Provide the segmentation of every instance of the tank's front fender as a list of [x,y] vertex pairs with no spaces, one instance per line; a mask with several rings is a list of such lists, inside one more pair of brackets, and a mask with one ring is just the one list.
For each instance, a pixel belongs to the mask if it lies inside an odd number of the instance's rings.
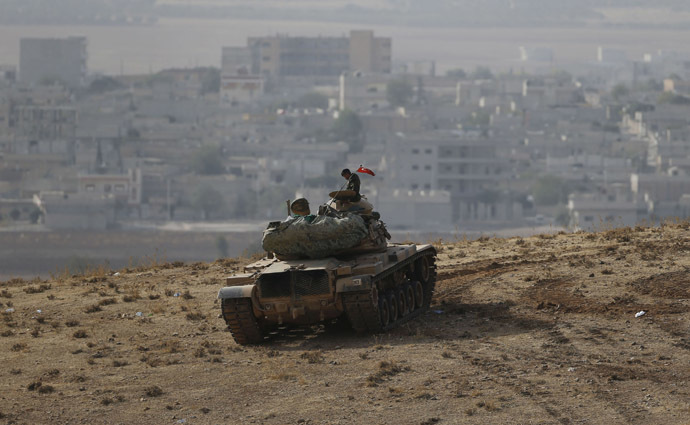
[[234,286],[228,287],[224,287],[219,291],[218,296],[219,299],[244,298],[251,298],[253,297],[256,286],[252,284],[253,285]]

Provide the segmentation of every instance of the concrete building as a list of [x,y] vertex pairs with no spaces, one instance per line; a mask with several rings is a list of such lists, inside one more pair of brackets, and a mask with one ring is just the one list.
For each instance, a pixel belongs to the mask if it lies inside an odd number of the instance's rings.
[[387,143],[383,163],[379,166],[387,175],[386,186],[388,191],[397,189],[417,191],[445,191],[449,193],[453,210],[452,217],[453,222],[469,223],[475,221],[510,221],[522,218],[522,210],[518,205],[514,205],[511,199],[501,196],[501,189],[510,183],[512,170],[508,159],[500,157],[495,153],[503,142],[474,134],[455,132],[435,132],[413,136],[398,135]]
[[597,51],[597,61],[601,63],[621,63],[627,61],[627,56],[624,50],[609,48],[601,46],[598,46]]
[[142,189],[142,174],[139,168],[134,170],[128,170],[127,174],[115,174],[111,175],[105,174],[82,174],[78,176],[78,191],[80,195],[89,196],[96,198],[112,197],[129,205],[137,205],[141,204]]
[[532,47],[520,46],[519,48],[521,61],[526,62],[536,62],[549,63],[553,62],[554,58],[554,54],[552,48],[542,47]]
[[83,87],[87,71],[87,41],[85,37],[70,37],[63,39],[24,38],[20,40],[20,82],[31,85],[38,85],[50,81],[58,81],[71,88]]
[[76,109],[71,107],[51,106],[21,106],[16,108],[16,136],[20,138],[31,140],[67,140],[75,138],[77,125],[77,113]]
[[104,230],[111,227],[115,224],[115,198],[111,196],[94,197],[89,194],[70,194],[60,191],[42,192],[34,197],[34,203],[42,212],[45,226],[50,229],[87,229]]
[[391,49],[392,43],[390,38],[375,37],[372,30],[352,30],[349,37],[291,37],[282,35],[248,38],[247,49],[229,47],[223,48],[223,70],[233,72],[251,58],[251,66],[247,67],[251,75],[290,77],[303,76],[337,76],[346,71],[354,71],[391,73]]

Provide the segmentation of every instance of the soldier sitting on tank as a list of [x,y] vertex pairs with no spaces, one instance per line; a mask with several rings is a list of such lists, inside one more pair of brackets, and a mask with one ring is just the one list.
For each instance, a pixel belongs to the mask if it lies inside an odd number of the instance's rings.
[[354,174],[347,168],[342,170],[341,175],[348,181],[347,185],[346,190],[352,190],[357,194],[349,199],[350,202],[359,202],[361,199],[360,191],[360,187],[361,183],[358,175]]
[[292,202],[290,209],[294,217],[303,217],[307,223],[311,223],[317,217],[314,215],[312,215],[310,209],[308,201],[304,198],[299,198]]

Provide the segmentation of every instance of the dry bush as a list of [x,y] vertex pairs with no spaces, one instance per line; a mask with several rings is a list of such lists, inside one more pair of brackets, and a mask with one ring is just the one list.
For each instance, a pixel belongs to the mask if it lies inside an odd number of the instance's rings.
[[158,386],[149,386],[144,389],[144,394],[149,397],[157,397],[163,395],[163,390]]
[[25,293],[30,294],[41,293],[51,289],[51,285],[49,284],[42,284],[39,286],[30,286],[22,289]]
[[200,347],[195,350],[194,355],[197,358],[202,358],[206,356],[206,350],[202,347]]
[[34,328],[30,333],[32,337],[36,338],[40,336],[40,329],[38,328]]
[[11,330],[6,330],[1,333],[0,332],[0,336],[5,337],[9,337],[14,336],[14,332]]
[[307,360],[309,364],[317,364],[322,363],[324,362],[324,358],[323,353],[319,350],[315,351],[308,351],[301,354],[300,358],[305,359]]
[[180,345],[181,347],[181,345],[180,341],[176,340],[166,340],[168,341],[164,341],[161,347],[164,351],[172,354],[177,353],[181,351]]
[[158,294],[149,294],[148,296],[149,300],[156,300],[160,298],[160,295]]
[[391,377],[403,372],[411,370],[408,366],[404,366],[394,361],[381,361],[379,364],[379,370],[376,372],[368,376],[367,379],[368,386],[376,386],[384,381],[386,378]]
[[78,330],[73,333],[73,337],[76,338],[82,339],[83,338],[87,338],[88,336],[87,332],[84,330]]
[[129,365],[129,362],[125,361],[127,360],[122,360],[114,359],[112,362],[112,366],[115,367],[121,367]]
[[182,298],[186,300],[193,299],[194,299],[194,296],[192,296],[189,290],[187,290],[182,294]]
[[12,295],[8,290],[4,289],[0,292],[0,297],[7,298],[12,298]]
[[79,325],[79,322],[75,320],[68,320],[70,321],[66,321],[65,324],[68,327],[74,327]]
[[34,391],[41,387],[42,386],[42,382],[40,381],[34,381],[27,386],[27,389],[30,391]]
[[296,381],[298,377],[297,374],[290,372],[284,372],[284,371],[269,377],[272,379],[280,381]]
[[92,313],[99,312],[102,310],[100,306],[97,304],[91,306],[86,308],[85,312],[88,313]]
[[98,304],[101,306],[103,306],[115,304],[117,303],[117,300],[114,298],[108,298],[100,300]]
[[198,321],[203,320],[207,317],[205,315],[199,312],[189,312],[186,316],[187,319],[191,321]]

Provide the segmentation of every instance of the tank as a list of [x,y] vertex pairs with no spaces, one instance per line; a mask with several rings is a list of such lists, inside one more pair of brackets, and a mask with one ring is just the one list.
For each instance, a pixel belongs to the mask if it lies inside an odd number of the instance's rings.
[[360,253],[354,252],[314,259],[281,260],[275,257],[268,257],[244,267],[244,273],[227,278],[227,286],[219,291],[218,297],[221,301],[222,315],[235,341],[240,344],[260,344],[274,328],[286,325],[312,325],[335,319],[345,319],[356,332],[382,332],[406,322],[418,316],[429,307],[436,280],[436,250],[432,245],[400,244],[388,244],[382,251]]
[[340,189],[329,194],[330,200],[319,207],[318,215],[311,215],[307,201],[301,198],[288,207],[288,212],[296,214],[281,222],[269,222],[261,244],[268,253],[266,257],[245,267],[244,272],[227,278],[227,285],[219,291],[218,297],[221,301],[222,315],[235,341],[240,344],[259,344],[277,327],[288,325],[313,325],[338,319],[346,321],[356,332],[382,332],[413,319],[429,307],[436,280],[436,250],[432,245],[400,244],[388,243],[390,236],[383,221],[364,196],[354,198],[355,192]]

